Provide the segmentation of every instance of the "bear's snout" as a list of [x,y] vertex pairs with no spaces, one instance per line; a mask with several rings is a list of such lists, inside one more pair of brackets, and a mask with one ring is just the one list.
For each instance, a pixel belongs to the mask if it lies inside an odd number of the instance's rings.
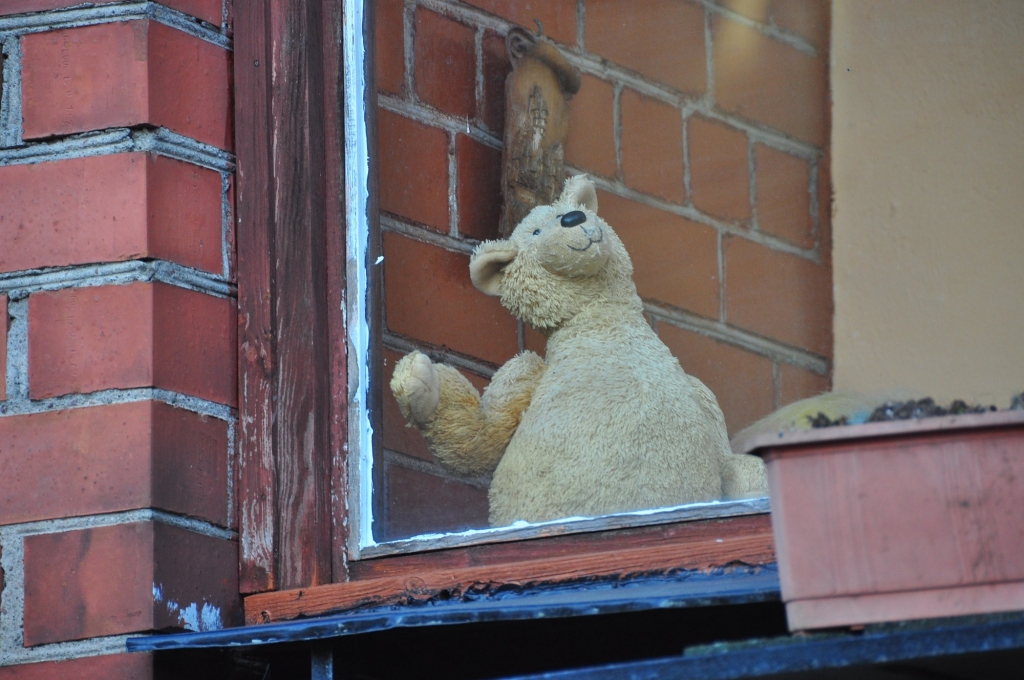
[[574,227],[586,222],[587,218],[585,213],[579,210],[575,210],[565,214],[561,218],[560,224],[564,227]]

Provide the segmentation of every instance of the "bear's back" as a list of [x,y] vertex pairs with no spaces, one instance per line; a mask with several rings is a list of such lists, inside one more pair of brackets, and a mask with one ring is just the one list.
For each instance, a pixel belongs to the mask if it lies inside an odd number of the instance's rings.
[[697,402],[688,376],[635,308],[610,310],[575,327],[558,330],[547,342],[547,368],[493,477],[490,491],[491,525],[504,525],[516,520],[543,521],[573,514],[596,515],[716,499],[722,494],[718,459],[721,435]]

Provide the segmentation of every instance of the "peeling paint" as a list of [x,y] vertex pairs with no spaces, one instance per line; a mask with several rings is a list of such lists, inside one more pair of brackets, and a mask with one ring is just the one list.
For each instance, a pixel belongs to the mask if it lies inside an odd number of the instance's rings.
[[200,613],[200,620],[201,630],[207,631],[214,630],[219,630],[223,628],[223,621],[220,608],[208,603],[204,603]]
[[203,603],[201,608],[195,603],[190,603],[187,607],[181,608],[175,600],[168,600],[166,604],[167,610],[172,617],[176,617],[179,624],[188,631],[201,632],[220,630],[224,627],[220,608],[208,603]]

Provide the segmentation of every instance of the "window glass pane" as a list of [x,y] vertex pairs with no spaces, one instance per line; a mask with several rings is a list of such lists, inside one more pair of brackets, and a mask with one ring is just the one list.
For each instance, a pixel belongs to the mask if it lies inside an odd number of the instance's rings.
[[[566,177],[585,173],[594,184],[597,211],[576,224],[562,207],[541,226],[562,238],[576,229],[575,252],[600,241],[600,224],[607,224],[627,251],[642,309],[640,340],[620,343],[615,356],[575,357],[588,368],[606,363],[610,372],[626,368],[621,384],[599,381],[600,390],[621,389],[621,398],[599,400],[570,372],[545,387],[546,404],[573,400],[607,437],[621,436],[621,460],[588,461],[574,474],[557,471],[564,459],[550,460],[551,470],[521,476],[521,494],[532,494],[540,477],[593,478],[587,499],[634,484],[644,463],[629,457],[639,433],[631,416],[643,411],[642,437],[677,437],[679,410],[666,407],[680,378],[668,370],[663,380],[636,381],[630,352],[662,345],[717,397],[730,436],[783,405],[830,389],[832,343],[832,282],[830,266],[827,79],[828,1],[757,0],[705,3],[682,0],[474,0],[448,4],[378,0],[376,7],[380,201],[383,262],[383,438],[374,462],[374,541],[488,527],[490,471],[457,472],[437,461],[421,432],[408,425],[389,386],[398,360],[414,350],[451,367],[477,390],[484,390],[497,369],[527,349],[542,357],[568,317],[538,330],[509,312],[510,298],[485,295],[470,281],[470,257],[481,242],[502,239],[502,221],[513,222],[507,186],[513,179],[532,190],[517,203],[547,203]],[[593,265],[555,258],[540,265],[548,274],[561,272],[569,289],[617,257],[602,251]],[[528,392],[525,422],[538,429],[543,416]],[[622,413],[585,412],[599,404]],[[516,85],[505,89],[515,61]],[[552,130],[567,124],[564,141]],[[580,417],[563,428],[581,428]]]

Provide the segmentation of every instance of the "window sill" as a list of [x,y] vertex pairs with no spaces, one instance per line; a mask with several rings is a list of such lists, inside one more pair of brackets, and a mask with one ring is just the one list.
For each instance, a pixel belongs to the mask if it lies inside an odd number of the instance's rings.
[[613,514],[597,517],[573,517],[539,523],[517,523],[511,526],[424,535],[386,542],[360,548],[356,559],[369,559],[395,555],[512,541],[649,526],[681,522],[769,513],[769,498],[765,497],[728,501],[719,501]]
[[246,625],[251,625],[394,604],[468,600],[487,594],[584,581],[620,582],[644,575],[707,572],[733,566],[766,566],[776,561],[770,518],[766,512],[751,509],[764,498],[745,502],[750,512],[734,516],[667,518],[667,514],[687,511],[682,508],[665,511],[657,523],[640,526],[624,517],[608,517],[580,522],[622,521],[620,528],[590,526],[587,532],[512,538],[507,534],[490,542],[424,551],[421,545],[416,552],[349,561],[349,581],[252,595],[245,598]]

